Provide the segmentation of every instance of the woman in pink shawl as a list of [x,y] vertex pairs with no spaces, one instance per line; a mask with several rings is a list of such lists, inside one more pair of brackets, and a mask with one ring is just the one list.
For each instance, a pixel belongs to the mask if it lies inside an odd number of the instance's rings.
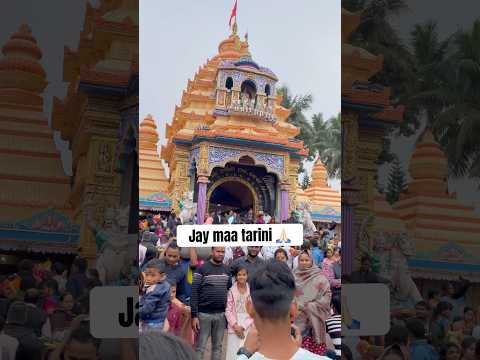
[[294,270],[294,274],[297,288],[296,293],[296,300],[299,312],[297,317],[295,323],[300,329],[303,338],[302,347],[319,355],[323,355],[326,349],[326,328],[325,321],[330,315],[331,309],[330,305],[331,301],[331,293],[329,281],[324,275],[321,269],[314,265],[311,253],[307,251],[302,251],[299,256],[298,267]]
[[207,213],[205,216],[204,224],[206,225],[210,225],[213,224],[213,220],[214,221],[212,213]]

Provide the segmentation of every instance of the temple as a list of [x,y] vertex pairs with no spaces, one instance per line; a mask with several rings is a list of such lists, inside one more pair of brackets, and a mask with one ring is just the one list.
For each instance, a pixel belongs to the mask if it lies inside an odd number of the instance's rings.
[[253,209],[256,213],[261,211],[269,213],[279,221],[285,221],[296,205],[298,166],[306,154],[303,143],[295,138],[300,130],[286,121],[290,111],[280,106],[281,97],[276,95],[277,77],[271,70],[255,62],[250,53],[247,39],[243,40],[235,32],[219,44],[218,53],[199,68],[183,93],[180,105],[175,108],[172,122],[166,126],[167,144],[161,148],[161,156],[169,166],[170,174],[168,192],[171,196],[173,209],[178,212],[183,197],[190,193],[197,204],[197,222],[203,223],[206,212],[215,209],[227,210],[232,209],[243,212]]
[[394,204],[393,208],[405,225],[414,240],[416,253],[410,260],[410,268],[414,277],[419,279],[442,280],[457,280],[460,275],[476,282],[480,282],[480,246],[478,242],[478,235],[480,231],[480,218],[472,206],[466,206],[458,201],[455,193],[449,193],[447,179],[447,159],[430,130],[426,129],[422,134],[410,161],[409,170],[412,180],[409,184],[406,192],[401,194],[399,201]]
[[65,99],[54,98],[52,117],[52,127],[59,132],[63,140],[67,141],[72,154],[73,179],[69,196],[76,218],[81,227],[80,231],[79,252],[93,263],[97,256],[97,244],[85,214],[92,214],[91,221],[100,226],[105,223],[108,210],[128,207],[134,205],[130,210],[129,223],[129,233],[137,233],[138,213],[136,206],[138,195],[138,112],[138,2],[134,0],[114,0],[112,1],[101,1],[98,7],[93,7],[87,2],[84,25],[77,50],[65,48],[63,79],[69,85]]
[[139,155],[139,200],[140,210],[166,212],[171,210],[171,200],[167,194],[169,181],[165,175],[165,171],[162,162],[158,153],[157,144],[159,139],[156,126],[155,121],[151,115],[147,115],[145,119],[140,124]]
[[24,24],[10,38],[2,48],[3,57],[0,61],[0,150],[2,154],[0,168],[0,250],[7,251],[47,252],[67,254],[76,252],[79,235],[79,225],[73,218],[73,209],[69,200],[71,178],[65,174],[60,154],[57,150],[44,108],[43,92],[47,85],[46,74],[40,62],[42,52],[29,26]]
[[342,9],[342,75],[341,92],[342,114],[342,232],[344,240],[342,243],[343,273],[347,274],[351,272],[361,253],[358,247],[357,236],[362,224],[369,215],[373,214],[373,205],[377,171],[377,166],[376,162],[382,149],[385,130],[390,126],[402,121],[404,108],[399,106],[395,108],[390,105],[390,89],[369,81],[370,78],[382,69],[383,63],[382,56],[372,54],[364,49],[352,45],[348,43],[350,36],[360,23],[360,15]]
[[309,204],[311,216],[314,223],[323,223],[332,222],[341,223],[341,197],[340,193],[329,186],[327,182],[328,178],[327,170],[319,158],[316,162],[313,168],[311,177],[312,181],[309,187],[302,194]]

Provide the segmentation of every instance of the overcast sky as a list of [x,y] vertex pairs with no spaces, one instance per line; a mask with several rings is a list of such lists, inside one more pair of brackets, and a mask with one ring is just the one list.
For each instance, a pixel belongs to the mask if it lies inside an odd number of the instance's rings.
[[[248,31],[250,48],[254,60],[263,66],[267,66],[277,74],[280,83],[288,85],[293,94],[312,94],[314,99],[311,112],[323,112],[325,119],[340,112],[340,0],[323,1],[313,0],[290,1],[284,0],[238,0],[238,32],[241,37]],[[228,23],[234,0],[185,0],[173,1],[141,0],[140,5],[140,115],[142,119],[148,112],[154,116],[159,126],[160,138],[164,141],[165,122],[171,122],[175,106],[180,103],[181,95],[187,84],[187,80],[193,77],[199,66],[218,53],[218,44],[230,35]]]

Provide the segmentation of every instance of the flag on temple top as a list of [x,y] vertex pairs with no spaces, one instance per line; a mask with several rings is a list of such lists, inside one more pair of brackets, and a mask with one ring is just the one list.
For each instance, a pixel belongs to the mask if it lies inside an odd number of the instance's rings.
[[[237,22],[236,21],[237,11],[237,0],[235,0],[235,3],[233,8],[231,12],[229,23],[229,27],[231,28],[233,23]],[[232,19],[236,19],[233,21],[232,23]]]

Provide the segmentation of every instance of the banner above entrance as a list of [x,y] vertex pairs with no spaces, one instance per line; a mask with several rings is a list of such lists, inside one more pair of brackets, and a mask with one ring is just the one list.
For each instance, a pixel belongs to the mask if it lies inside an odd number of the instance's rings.
[[181,225],[177,227],[177,243],[181,247],[246,246],[299,246],[303,244],[303,224],[233,224],[231,225]]

